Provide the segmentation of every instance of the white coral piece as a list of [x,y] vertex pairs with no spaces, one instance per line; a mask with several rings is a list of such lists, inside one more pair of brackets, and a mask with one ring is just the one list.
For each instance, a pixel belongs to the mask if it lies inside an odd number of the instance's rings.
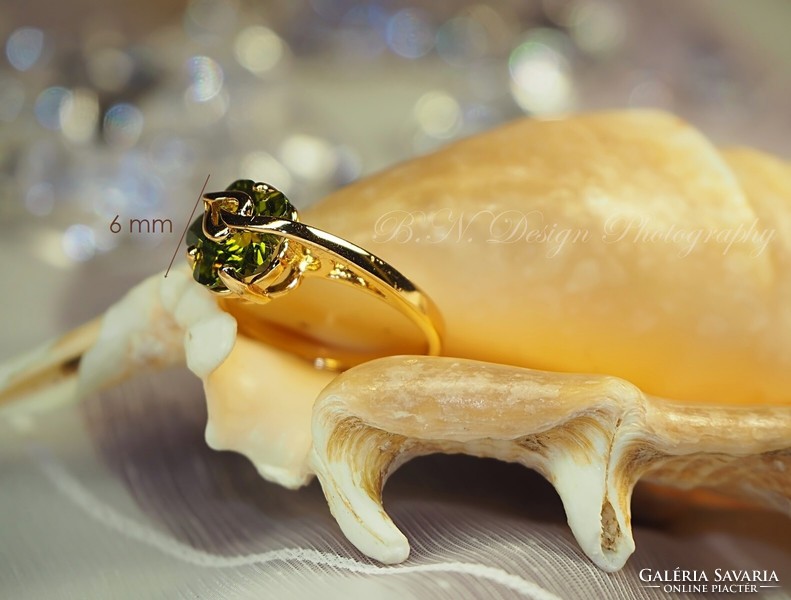
[[603,570],[618,571],[634,550],[630,504],[633,486],[642,476],[677,487],[716,486],[756,498],[791,515],[791,407],[696,406],[648,396],[624,380],[607,376],[552,373],[475,361],[435,357],[391,357],[366,363],[342,374],[321,392],[314,409],[312,466],[320,480],[332,512],[347,537],[364,553],[387,564],[404,561],[409,553],[408,541],[386,514],[382,505],[382,489],[389,474],[413,457],[434,453],[461,453],[518,463],[538,471],[555,487],[563,502],[570,526],[583,551]]

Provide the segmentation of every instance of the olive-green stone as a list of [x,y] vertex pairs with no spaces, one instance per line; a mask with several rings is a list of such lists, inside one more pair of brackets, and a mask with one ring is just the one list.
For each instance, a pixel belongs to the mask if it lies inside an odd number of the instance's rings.
[[[211,290],[220,291],[227,289],[218,276],[219,269],[226,265],[233,267],[240,279],[260,274],[268,270],[272,259],[278,255],[283,242],[282,238],[271,234],[261,234],[245,232],[235,233],[222,242],[217,242],[207,239],[202,228],[203,216],[199,216],[189,227],[186,238],[187,246],[197,250],[193,271],[194,279]],[[239,180],[232,183],[226,190],[243,191],[250,195],[254,203],[254,214],[292,219],[294,211],[293,206],[281,192],[269,186],[248,180]]]

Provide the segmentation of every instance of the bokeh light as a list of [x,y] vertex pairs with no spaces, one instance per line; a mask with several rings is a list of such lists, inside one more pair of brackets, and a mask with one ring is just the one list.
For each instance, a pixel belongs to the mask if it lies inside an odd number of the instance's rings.
[[432,91],[423,95],[416,104],[414,111],[415,117],[422,130],[429,135],[436,138],[451,138],[461,129],[462,121],[462,110],[456,99],[443,91]]
[[141,111],[136,107],[127,103],[121,103],[113,106],[105,113],[103,125],[104,138],[108,145],[120,148],[130,148],[136,144],[142,132],[144,119]]
[[265,181],[270,183],[280,190],[287,194],[292,186],[292,177],[288,169],[272,155],[264,151],[257,151],[247,154],[241,161],[239,173],[240,178],[252,179],[256,181]]
[[42,91],[37,98],[35,103],[34,110],[38,122],[44,127],[51,130],[59,130],[61,127],[61,107],[71,98],[71,93],[68,89],[58,86],[53,86]]
[[32,68],[41,58],[45,40],[44,34],[40,29],[29,27],[23,27],[15,30],[8,38],[6,45],[6,55],[10,64],[19,71],[26,71]]
[[512,51],[509,60],[509,69],[511,76],[511,89],[514,99],[521,108],[530,113],[544,115],[561,113],[573,109],[575,101],[571,70],[568,59],[564,52],[565,40],[561,34],[549,29],[537,29],[530,32],[521,44]]
[[214,60],[207,56],[194,56],[188,62],[191,83],[189,92],[193,99],[199,102],[205,102],[210,100],[216,96],[222,88],[224,76],[222,67]]
[[84,262],[89,260],[96,254],[96,240],[93,229],[83,224],[71,225],[65,232],[62,241],[62,246],[64,254],[73,261],[78,262]]
[[407,8],[399,11],[390,18],[386,27],[386,36],[388,47],[395,53],[405,58],[412,59],[420,58],[430,52],[434,45],[434,33],[430,24],[428,14],[423,10],[416,8]]
[[338,164],[338,157],[332,145],[326,140],[313,136],[297,134],[288,137],[282,144],[280,153],[284,166],[297,176],[309,180],[325,180],[334,174]]
[[99,111],[98,97],[91,89],[79,88],[72,91],[60,104],[59,118],[63,135],[72,142],[83,143],[90,141],[93,137],[97,126]]
[[[666,11],[651,11],[612,0],[541,0],[536,2],[390,3],[343,0],[309,0],[261,5],[240,0],[188,0],[180,16],[137,33],[131,23],[102,21],[85,14],[80,36],[66,38],[57,23],[7,23],[4,49],[7,60],[0,64],[0,123],[6,144],[0,155],[8,169],[0,175],[14,201],[6,204],[10,217],[44,216],[64,229],[79,220],[93,230],[97,254],[117,243],[136,242],[134,235],[104,239],[105,220],[114,214],[166,210],[161,198],[179,198],[212,172],[212,179],[263,178],[288,191],[297,202],[312,201],[340,186],[398,161],[527,114],[548,118],[578,109],[614,107],[650,107],[679,111],[700,125],[724,132],[722,138],[749,142],[765,137],[770,150],[786,145],[778,127],[767,126],[759,133],[750,115],[776,113],[789,85],[781,69],[747,69],[753,58],[729,53],[721,33],[689,21],[682,32],[672,27]],[[657,47],[657,40],[671,37],[676,43]]]
[[234,51],[237,61],[244,67],[257,75],[262,75],[276,67],[283,57],[284,53],[284,42],[272,29],[262,26],[256,25],[245,28],[236,36],[234,44]]

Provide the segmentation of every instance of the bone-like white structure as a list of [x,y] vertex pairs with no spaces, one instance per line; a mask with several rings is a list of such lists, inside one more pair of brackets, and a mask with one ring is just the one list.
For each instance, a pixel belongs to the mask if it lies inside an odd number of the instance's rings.
[[208,407],[207,441],[212,448],[234,450],[247,456],[266,479],[296,489],[317,474],[344,532],[363,551],[387,563],[406,559],[409,545],[381,508],[381,488],[388,474],[410,457],[429,452],[460,452],[515,461],[540,471],[559,490],[572,528],[585,552],[603,569],[619,569],[633,549],[629,517],[631,487],[640,476],[681,488],[705,484],[745,495],[789,512],[788,446],[791,399],[791,166],[775,158],[750,150],[719,151],[695,129],[662,113],[631,112],[581,116],[550,122],[522,120],[354,183],[301,215],[306,222],[361,245],[397,267],[432,297],[445,317],[447,358],[406,357],[376,360],[341,374],[321,371],[283,349],[271,347],[256,325],[259,318],[302,329],[325,345],[350,343],[332,336],[356,329],[360,340],[384,351],[395,338],[394,355],[410,335],[396,311],[374,310],[365,294],[344,295],[341,285],[299,289],[265,306],[217,300],[179,270],[144,281],[97,321],[0,368],[0,405],[23,426],[48,404],[91,393],[141,371],[184,363],[203,380]]
[[432,453],[460,453],[518,463],[538,471],[553,484],[563,502],[570,526],[583,551],[603,570],[618,571],[633,551],[630,502],[634,485],[641,477],[678,487],[714,486],[760,500],[791,515],[791,407],[747,407],[692,405],[648,396],[624,380],[608,376],[553,373],[468,360],[437,357],[391,357],[369,362],[343,373],[321,392],[314,408],[312,466],[319,478],[333,514],[348,538],[364,553],[388,564],[406,560],[410,545],[382,507],[382,489],[389,474],[411,458]]
[[224,361],[234,345],[236,332],[236,320],[220,309],[209,292],[193,284],[190,274],[182,270],[174,270],[166,279],[163,273],[147,279],[131,290],[101,317],[53,342],[11,361],[0,368],[0,405],[23,396],[27,402],[9,405],[8,411],[18,416],[34,413],[37,406],[46,407],[54,402],[82,397],[126,379],[134,374],[186,363],[199,377],[206,377]]

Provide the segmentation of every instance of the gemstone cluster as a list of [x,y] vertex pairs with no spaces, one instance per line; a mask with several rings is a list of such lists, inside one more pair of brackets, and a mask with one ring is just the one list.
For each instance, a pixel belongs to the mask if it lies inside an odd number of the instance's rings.
[[[203,214],[193,222],[187,231],[186,242],[193,260],[193,276],[196,281],[213,291],[222,291],[227,289],[219,277],[219,270],[224,266],[231,266],[239,279],[244,279],[264,273],[269,269],[274,258],[278,256],[285,241],[277,235],[254,233],[244,231],[234,232],[222,241],[210,240],[203,231]],[[269,185],[248,180],[237,180],[227,187],[226,191],[242,191],[250,196],[254,204],[253,215],[275,217],[296,220],[296,212],[293,206],[283,193]]]

